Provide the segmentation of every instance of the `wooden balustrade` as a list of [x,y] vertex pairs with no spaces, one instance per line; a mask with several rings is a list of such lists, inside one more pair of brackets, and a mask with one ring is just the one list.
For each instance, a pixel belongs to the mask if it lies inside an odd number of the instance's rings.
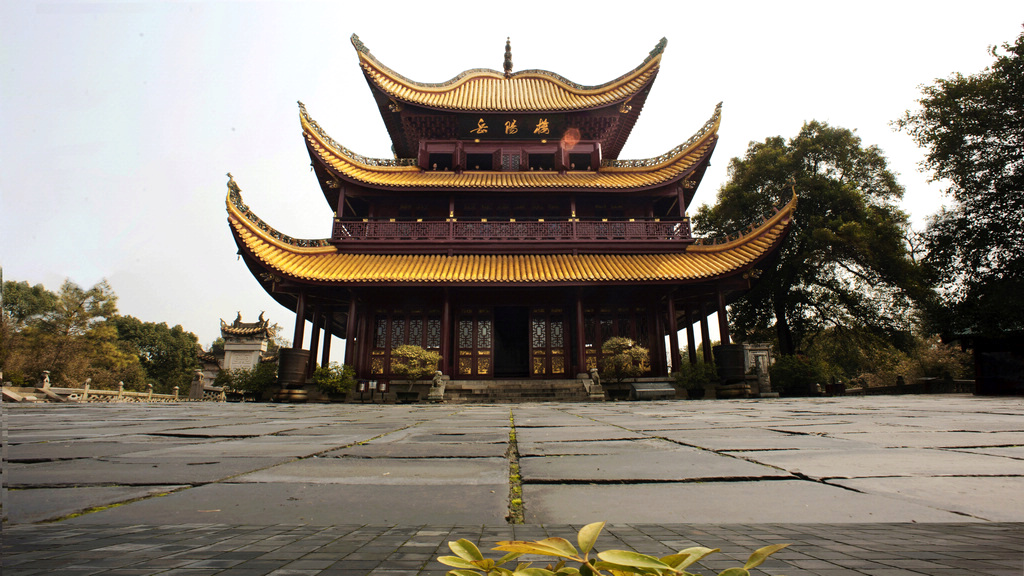
[[364,220],[337,220],[334,225],[333,242],[366,241],[408,241],[412,240],[458,242],[473,242],[494,240],[507,241],[607,241],[659,242],[664,241],[678,242],[692,240],[689,221],[631,220],[601,220],[502,221],[486,220],[450,220],[442,221]]

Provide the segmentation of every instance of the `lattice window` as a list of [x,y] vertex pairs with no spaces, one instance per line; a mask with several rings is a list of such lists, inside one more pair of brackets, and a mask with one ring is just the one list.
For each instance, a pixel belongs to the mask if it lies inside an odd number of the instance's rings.
[[375,316],[374,344],[374,348],[379,348],[381,349],[386,348],[387,338],[388,316],[381,314]]
[[544,317],[540,316],[534,316],[531,323],[532,343],[532,347],[536,349],[541,348],[546,348],[548,343],[547,324]]
[[393,349],[405,344],[406,342],[406,335],[405,333],[406,323],[404,318],[399,317],[394,319],[393,317],[391,329],[392,332],[391,337],[391,348]]
[[459,349],[467,349],[471,350],[473,347],[473,321],[471,317],[462,317],[459,321],[459,328],[458,332],[459,344]]
[[440,317],[431,316],[427,322],[427,330],[426,347],[429,349],[439,349],[441,346],[441,321]]
[[477,349],[490,349],[492,345],[492,322],[490,317],[480,317],[478,320]]
[[409,321],[408,326],[409,332],[408,339],[408,343],[419,346],[423,345],[423,321],[422,317],[412,317]]

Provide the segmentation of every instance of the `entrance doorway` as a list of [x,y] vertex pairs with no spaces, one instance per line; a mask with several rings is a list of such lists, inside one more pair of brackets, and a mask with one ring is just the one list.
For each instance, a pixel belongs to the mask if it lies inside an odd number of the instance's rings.
[[494,376],[498,378],[524,378],[529,377],[529,310],[526,306],[494,307],[494,317],[495,327]]

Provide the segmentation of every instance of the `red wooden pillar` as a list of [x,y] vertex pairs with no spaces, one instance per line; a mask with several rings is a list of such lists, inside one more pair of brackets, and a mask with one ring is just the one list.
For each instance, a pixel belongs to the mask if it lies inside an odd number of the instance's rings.
[[697,351],[695,341],[692,319],[692,306],[687,305],[685,310],[687,339],[689,361],[691,365],[695,365],[697,362]]
[[351,297],[348,313],[346,320],[345,345],[345,353],[344,364],[354,367],[357,357],[356,332],[356,299],[353,293]]
[[581,292],[577,291],[576,298],[576,346],[577,350],[576,361],[578,368],[578,374],[587,373],[585,342],[585,330],[584,311]]
[[319,349],[320,334],[322,326],[323,318],[321,307],[318,304],[315,308],[312,321],[312,327],[310,349],[306,372],[307,378],[311,378],[316,366],[317,353]]
[[330,329],[332,322],[332,315],[329,311],[325,316],[324,321],[324,340],[320,366],[328,366],[330,361],[330,355],[332,335]]
[[300,291],[297,296],[296,313],[295,327],[293,334],[293,341],[292,348],[301,350],[304,339],[305,313],[305,293]]
[[718,317],[720,336],[722,345],[731,344],[727,313],[724,295],[720,289],[717,289],[717,295]]
[[708,321],[708,314],[706,309],[706,305],[702,302],[700,305],[700,326],[703,348],[703,357],[705,364],[710,364],[713,362],[711,342],[710,339]]
[[681,368],[681,361],[678,337],[678,326],[676,318],[676,310],[673,296],[671,293],[668,298],[668,320],[669,344],[671,348],[669,357],[671,362],[671,371],[679,371]]
[[444,288],[441,316],[441,346],[440,350],[441,356],[441,370],[451,378],[455,374],[452,369],[451,346],[451,311],[450,294],[449,289]]

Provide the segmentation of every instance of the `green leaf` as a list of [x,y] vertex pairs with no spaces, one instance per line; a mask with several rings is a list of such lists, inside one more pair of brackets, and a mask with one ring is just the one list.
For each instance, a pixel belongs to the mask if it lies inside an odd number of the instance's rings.
[[731,568],[720,572],[718,576],[749,576],[749,572],[745,569],[741,568]]
[[446,576],[482,576],[481,573],[475,571],[469,570],[456,569],[448,572]]
[[493,559],[485,559],[471,561],[471,563],[480,569],[486,572],[493,570],[497,566]]
[[540,568],[527,568],[520,571],[515,571],[515,576],[554,576],[555,572]]
[[582,554],[586,555],[593,547],[599,535],[606,523],[604,522],[598,522],[586,525],[578,532],[578,543]]
[[496,567],[488,572],[488,576],[512,576],[514,575],[513,571],[500,567]]
[[645,568],[657,570],[673,571],[672,567],[655,557],[624,550],[607,550],[597,554],[601,560],[626,567]]
[[703,547],[692,547],[680,551],[679,554],[686,554],[690,556],[678,565],[674,566],[677,570],[681,570],[701,560],[711,554],[720,551],[718,548],[714,549]]
[[572,558],[577,558],[577,552],[570,542],[561,538],[551,538],[533,542],[527,541],[501,541],[493,550],[512,552],[517,552],[521,554],[528,554]]
[[440,563],[457,568],[464,569],[475,570],[477,567],[469,561],[456,556],[443,556],[436,558]]
[[522,554],[514,552],[509,552],[497,560],[496,563],[497,565],[501,565],[522,555]]
[[460,539],[454,542],[449,542],[449,548],[458,556],[466,560],[473,561],[483,560],[484,558],[482,554],[476,545],[470,541],[465,539]]
[[[682,553],[661,557],[661,561],[675,569],[680,569],[680,566],[690,558],[690,554]],[[693,561],[685,563],[688,565]]]
[[765,546],[753,552],[744,566],[745,569],[750,569],[758,566],[764,562],[770,555],[790,545],[788,544],[775,544],[773,545]]

